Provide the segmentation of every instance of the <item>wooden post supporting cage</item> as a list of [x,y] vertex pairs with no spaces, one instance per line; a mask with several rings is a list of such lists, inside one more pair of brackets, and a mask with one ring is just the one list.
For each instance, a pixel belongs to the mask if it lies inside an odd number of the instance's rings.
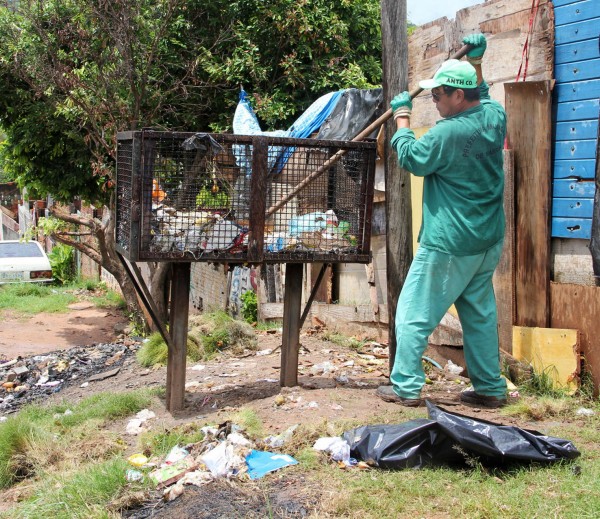
[[167,408],[172,412],[184,408],[185,367],[188,315],[190,264],[199,261],[232,265],[286,264],[286,283],[284,313],[284,332],[281,365],[281,385],[297,385],[299,334],[301,326],[302,271],[304,263],[369,263],[372,203],[375,171],[376,145],[375,141],[355,142],[180,132],[146,131],[118,133],[117,162],[117,209],[116,238],[117,248],[150,315],[157,316],[138,267],[137,262],[173,262],[173,274],[169,331],[163,323],[156,323],[169,347],[167,378]]

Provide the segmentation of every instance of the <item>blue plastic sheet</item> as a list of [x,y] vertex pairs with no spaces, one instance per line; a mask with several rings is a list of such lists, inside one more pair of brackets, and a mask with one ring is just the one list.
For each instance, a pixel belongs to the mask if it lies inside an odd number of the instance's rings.
[[262,477],[268,473],[287,466],[298,464],[297,460],[286,454],[275,453],[263,451],[251,450],[250,454],[246,458],[246,462],[248,466],[248,473],[251,479],[257,479]]
[[[247,93],[242,89],[240,93],[239,100],[233,119],[233,133],[237,135],[262,135],[275,137],[306,138],[317,131],[333,110],[342,96],[344,90],[326,94],[317,99],[292,125],[288,130],[282,130],[263,132],[248,99]],[[293,147],[270,146],[268,153],[268,167],[271,172],[280,173],[293,151]],[[251,151],[247,145],[234,145],[233,150],[238,166],[243,169],[248,177],[251,173]]]

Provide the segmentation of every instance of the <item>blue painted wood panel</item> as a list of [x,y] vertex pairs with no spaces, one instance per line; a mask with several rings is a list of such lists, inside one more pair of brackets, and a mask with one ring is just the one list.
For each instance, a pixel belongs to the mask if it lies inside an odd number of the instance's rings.
[[600,58],[590,60],[572,63],[568,63],[555,66],[555,80],[559,83],[588,80],[597,78],[600,68]]
[[556,8],[567,5],[582,3],[582,2],[586,0],[553,0],[552,2],[555,8]]
[[594,180],[580,181],[569,179],[555,179],[553,182],[553,198],[594,198],[595,190],[595,184]]
[[[586,100],[591,100],[600,98],[600,79],[592,79],[594,80],[567,83],[555,84],[555,90],[557,98],[560,102],[564,102]],[[598,74],[600,76],[600,70]]]
[[599,101],[598,99],[593,99],[581,101],[567,102],[563,102],[559,99],[559,103],[557,107],[556,120],[560,122],[567,121],[598,119]]
[[555,122],[553,150],[552,227],[551,233],[552,237],[590,239],[594,204],[599,102],[600,94],[600,0],[554,0],[555,28],[555,77],[556,81],[553,112]]
[[561,141],[579,140],[588,139],[596,139],[598,132],[598,119],[594,120],[581,121],[567,122],[560,122],[555,125],[555,141]]
[[552,237],[565,238],[590,239],[591,235],[591,229],[592,219],[574,218],[552,217]]
[[560,20],[556,20],[555,35],[555,45],[567,44],[599,37],[599,28],[597,19],[593,19],[591,20],[586,20],[581,22],[564,25],[559,25]]
[[558,198],[553,200],[552,213],[553,217],[584,218],[592,218],[594,200],[589,198]]
[[581,159],[594,159],[596,152],[596,140],[579,140],[577,141],[573,140],[571,141],[561,141],[555,142],[554,149],[554,156],[555,160],[572,159],[578,160]]
[[569,44],[559,45],[555,46],[555,65],[570,63],[598,58],[600,57],[599,43],[597,37],[586,41]]
[[589,179],[595,179],[595,159],[590,159],[588,160],[554,160],[554,178],[557,179],[566,178]]
[[555,6],[555,19],[557,24],[569,24],[600,17],[600,2],[597,0],[584,0],[575,3],[562,6]]

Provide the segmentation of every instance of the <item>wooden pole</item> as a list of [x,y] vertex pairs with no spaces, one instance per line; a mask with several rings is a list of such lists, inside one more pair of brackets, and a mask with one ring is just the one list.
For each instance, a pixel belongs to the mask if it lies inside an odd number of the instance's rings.
[[190,278],[191,263],[187,262],[175,262],[173,266],[173,275],[171,288],[170,331],[173,346],[168,349],[166,407],[171,413],[182,410],[184,406],[187,345],[189,306]]
[[300,319],[302,292],[303,270],[303,264],[297,263],[286,263],[283,322],[282,348],[281,361],[280,384],[283,387],[289,387],[296,386],[298,382],[298,363],[299,347]]
[[[387,299],[389,326],[389,364],[391,372],[394,361],[396,348],[395,331],[395,316],[398,297],[405,281],[412,258],[412,221],[410,175],[407,171],[400,168],[389,144],[389,140],[396,130],[395,122],[389,117],[386,127],[385,151],[384,155],[386,202],[386,257],[387,279]],[[383,83],[384,101],[387,107],[395,95],[408,89],[408,37],[406,29],[407,17],[406,0],[381,0],[382,17]]]

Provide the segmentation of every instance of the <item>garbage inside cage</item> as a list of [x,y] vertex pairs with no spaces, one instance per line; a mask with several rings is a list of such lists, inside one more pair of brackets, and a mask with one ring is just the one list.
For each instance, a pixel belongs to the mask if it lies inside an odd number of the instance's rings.
[[141,131],[119,133],[117,153],[117,245],[124,256],[131,260],[192,260],[243,262],[251,260],[277,262],[300,261],[344,261],[369,262],[370,228],[376,149],[375,142],[353,142],[197,133]]

